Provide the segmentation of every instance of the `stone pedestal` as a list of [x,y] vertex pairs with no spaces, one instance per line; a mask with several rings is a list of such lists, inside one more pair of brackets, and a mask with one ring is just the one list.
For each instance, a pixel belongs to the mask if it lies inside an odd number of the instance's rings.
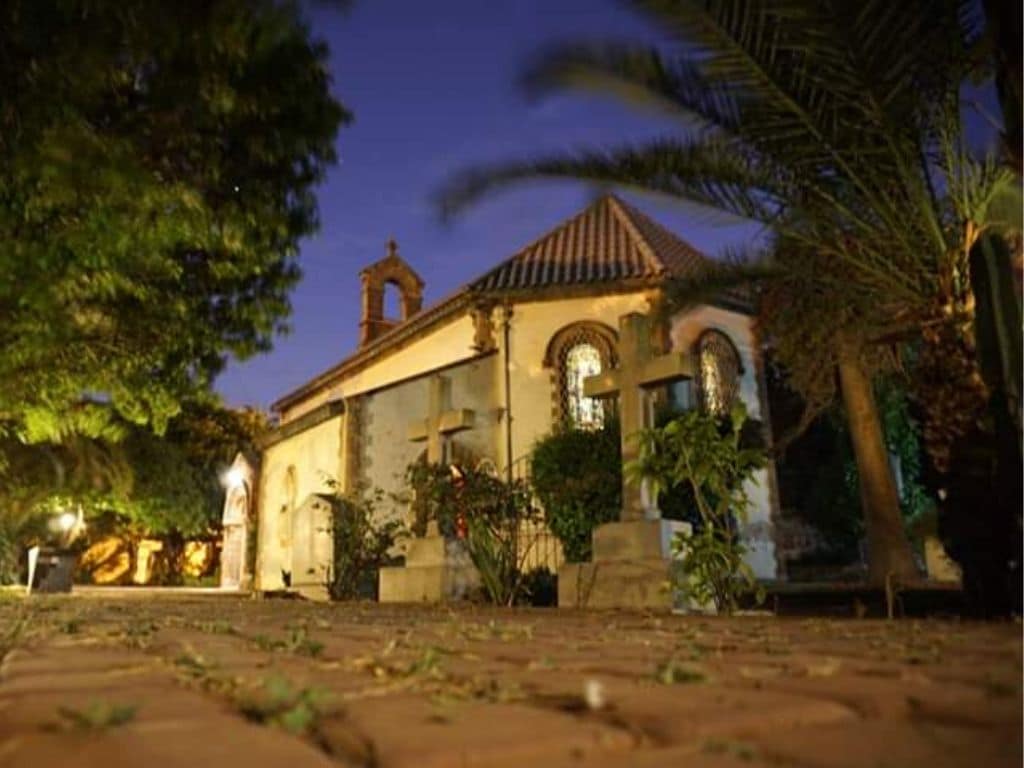
[[685,607],[676,604],[679,600],[670,587],[672,562],[671,541],[678,532],[688,536],[692,529],[689,523],[656,519],[606,523],[593,532],[592,563],[567,563],[558,570],[558,607],[671,609]]
[[448,540],[439,535],[429,535],[423,538],[412,539],[408,544],[405,566],[381,568],[379,576],[379,602],[384,603],[425,602],[441,602],[463,599],[480,586],[479,573],[473,565],[463,542],[456,540]]

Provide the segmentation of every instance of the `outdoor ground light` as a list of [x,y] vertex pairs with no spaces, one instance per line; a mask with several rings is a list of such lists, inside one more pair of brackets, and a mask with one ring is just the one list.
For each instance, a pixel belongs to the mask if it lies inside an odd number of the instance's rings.
[[72,529],[77,521],[77,516],[73,513],[69,511],[65,511],[57,518],[58,525],[61,530],[66,533]]
[[59,532],[61,540],[63,546],[67,546],[70,542],[84,526],[82,518],[81,509],[77,514],[71,510],[66,510],[51,518],[49,525],[51,531]]

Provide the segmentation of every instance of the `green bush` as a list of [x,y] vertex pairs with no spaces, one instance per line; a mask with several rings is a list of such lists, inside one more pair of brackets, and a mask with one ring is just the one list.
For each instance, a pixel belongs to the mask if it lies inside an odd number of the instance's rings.
[[522,524],[537,521],[539,514],[532,502],[531,488],[523,481],[506,482],[481,470],[443,467],[417,463],[409,468],[407,476],[413,483],[413,508],[416,518],[415,528],[424,530],[429,520],[437,520],[441,535],[463,537],[471,560],[479,572],[487,600],[497,604],[512,605],[522,592],[524,580],[523,566],[533,543],[521,541]]
[[699,604],[714,603],[719,612],[728,613],[735,609],[740,595],[757,589],[753,571],[743,559],[746,549],[738,535],[739,525],[745,522],[751,504],[743,485],[766,463],[763,449],[748,447],[743,431],[748,421],[746,409],[739,403],[725,420],[697,410],[681,413],[662,427],[643,430],[639,437],[639,457],[625,468],[631,482],[646,480],[654,493],[678,487],[688,487],[700,517],[700,528],[691,536],[676,536],[672,549],[682,557],[673,570],[674,588]]
[[332,600],[349,600],[359,598],[376,599],[379,571],[381,567],[392,564],[397,560],[389,554],[398,539],[405,535],[404,523],[394,519],[376,522],[376,509],[384,495],[378,490],[370,494],[338,494],[333,505],[331,527],[333,546],[332,564],[327,574],[326,586]]
[[614,422],[609,422],[600,430],[563,429],[544,438],[535,445],[531,460],[531,480],[535,493],[543,508],[548,526],[561,543],[567,562],[582,562],[590,560],[592,531],[598,525],[618,519],[621,508],[621,490],[622,476],[619,426]]

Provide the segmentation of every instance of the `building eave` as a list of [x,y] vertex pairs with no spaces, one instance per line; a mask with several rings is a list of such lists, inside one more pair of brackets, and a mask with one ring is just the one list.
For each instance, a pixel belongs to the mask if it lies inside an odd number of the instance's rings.
[[304,384],[281,397],[270,406],[272,410],[279,413],[347,376],[353,375],[364,368],[384,352],[399,348],[413,338],[417,338],[421,332],[434,327],[452,316],[468,305],[471,298],[469,291],[464,288],[391,329],[340,362],[319,374]]
[[330,401],[295,419],[284,423],[259,438],[257,444],[260,451],[265,451],[269,448],[289,438],[313,428],[343,414],[345,410],[344,401],[339,399]]

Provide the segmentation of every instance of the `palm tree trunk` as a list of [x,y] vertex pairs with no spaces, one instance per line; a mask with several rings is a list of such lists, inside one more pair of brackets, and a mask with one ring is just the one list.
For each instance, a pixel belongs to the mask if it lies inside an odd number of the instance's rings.
[[899,497],[891,469],[871,380],[854,350],[840,353],[839,377],[860,484],[861,498],[869,549],[868,578],[871,583],[882,585],[890,577],[901,580],[910,580],[918,577],[918,570],[905,532],[900,510]]

